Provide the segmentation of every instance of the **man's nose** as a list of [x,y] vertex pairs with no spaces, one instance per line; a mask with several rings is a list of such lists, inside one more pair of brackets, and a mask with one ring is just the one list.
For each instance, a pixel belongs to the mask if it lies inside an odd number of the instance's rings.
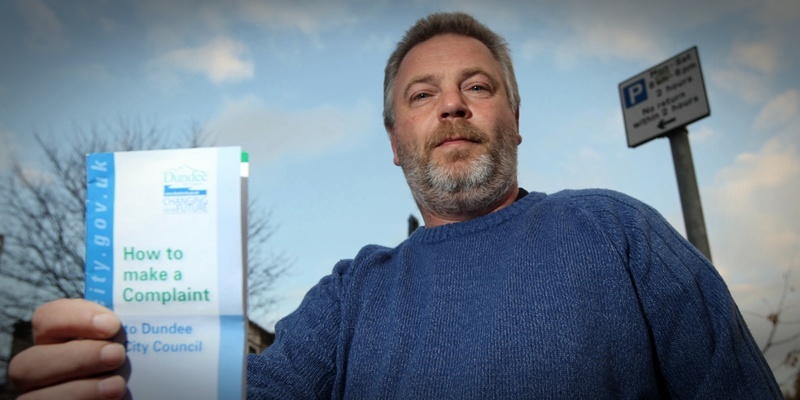
[[443,92],[440,106],[439,119],[442,120],[461,118],[467,119],[472,117],[472,115],[468,105],[465,100],[460,90],[452,90]]

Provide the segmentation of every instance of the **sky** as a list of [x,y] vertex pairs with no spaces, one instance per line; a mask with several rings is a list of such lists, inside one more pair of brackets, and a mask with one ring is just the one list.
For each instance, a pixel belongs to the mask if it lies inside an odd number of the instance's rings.
[[[57,142],[77,129],[114,125],[123,120],[155,125],[166,135],[182,135],[195,123],[213,135],[217,146],[239,145],[251,155],[250,192],[268,210],[277,229],[269,248],[291,259],[291,272],[276,284],[277,307],[261,323],[269,328],[298,305],[306,291],[330,271],[338,260],[353,257],[364,244],[397,245],[406,237],[409,215],[420,217],[400,170],[394,163],[381,117],[383,70],[386,59],[405,30],[419,18],[436,11],[467,11],[509,40],[521,93],[519,181],[526,190],[553,193],[563,189],[595,187],[622,191],[654,206],[679,232],[685,232],[669,141],[660,138],[633,149],[627,147],[618,84],[692,47],[698,47],[711,115],[687,126],[714,264],[728,285],[759,346],[765,343],[770,327],[765,315],[776,310],[787,273],[793,288],[800,280],[800,120],[800,5],[797,0],[557,1],[317,1],[120,1],[84,0],[68,1],[0,1],[0,173],[8,173],[11,154],[25,154],[26,167],[35,172],[38,156],[33,133]],[[792,371],[781,365],[786,350],[774,349],[766,354],[780,383],[786,383]],[[800,319],[799,307],[789,308],[778,336],[793,333],[792,319]],[[788,305],[800,305],[796,293],[791,292]]]

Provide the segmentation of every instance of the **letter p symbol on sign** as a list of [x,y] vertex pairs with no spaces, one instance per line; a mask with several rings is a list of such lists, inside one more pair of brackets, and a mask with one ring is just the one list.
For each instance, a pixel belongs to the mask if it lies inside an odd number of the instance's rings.
[[645,84],[645,79],[643,78],[623,88],[623,93],[625,101],[625,107],[628,108],[648,99],[647,92]]

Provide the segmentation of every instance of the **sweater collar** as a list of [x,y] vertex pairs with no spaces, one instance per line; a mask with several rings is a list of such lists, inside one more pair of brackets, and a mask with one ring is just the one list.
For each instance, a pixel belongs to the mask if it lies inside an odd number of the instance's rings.
[[432,228],[419,227],[408,239],[410,241],[424,243],[436,242],[470,233],[479,231],[493,227],[513,217],[526,209],[530,208],[541,200],[547,196],[543,193],[529,192],[522,188],[519,188],[519,193],[515,202],[499,210],[477,218],[465,221],[446,224]]

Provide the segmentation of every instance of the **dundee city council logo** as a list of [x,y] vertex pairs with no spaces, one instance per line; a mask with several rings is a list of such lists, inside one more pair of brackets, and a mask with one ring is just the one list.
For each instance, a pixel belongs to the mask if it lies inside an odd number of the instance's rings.
[[207,212],[208,176],[207,172],[183,165],[178,168],[168,170],[163,172],[163,204],[165,212],[173,214],[196,213],[202,213]]

